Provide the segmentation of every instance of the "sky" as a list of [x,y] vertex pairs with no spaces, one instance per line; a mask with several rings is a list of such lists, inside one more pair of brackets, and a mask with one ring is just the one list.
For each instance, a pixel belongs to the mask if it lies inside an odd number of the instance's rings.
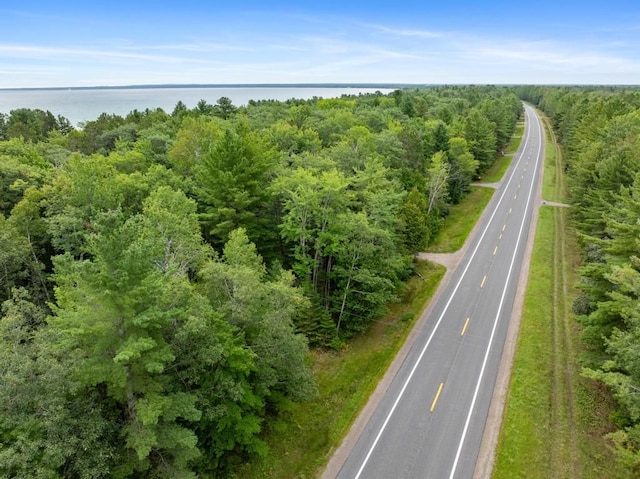
[[0,1],[0,88],[144,85],[153,84],[351,83],[472,84],[640,84],[640,2],[620,0],[581,1],[519,0],[326,1],[158,0],[113,0],[102,2],[67,0],[63,2],[21,0],[12,2]]

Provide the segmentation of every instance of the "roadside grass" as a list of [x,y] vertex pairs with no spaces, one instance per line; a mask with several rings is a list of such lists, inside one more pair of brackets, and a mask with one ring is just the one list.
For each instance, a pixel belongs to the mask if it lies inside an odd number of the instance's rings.
[[495,191],[493,188],[481,187],[476,187],[472,186],[470,191],[459,204],[451,206],[448,214],[445,218],[441,228],[434,238],[433,242],[427,249],[428,252],[435,253],[452,253],[460,249],[463,245],[477,221],[492,197]]
[[[540,211],[520,330],[493,473],[493,479],[528,478],[567,478],[620,479],[632,477],[616,460],[603,436],[611,430],[610,418],[613,411],[612,402],[605,389],[596,383],[581,376],[578,360],[581,351],[580,328],[571,313],[571,305],[576,293],[575,288],[579,259],[575,231],[570,227],[567,208],[543,206]],[[562,159],[546,120],[548,141],[543,190],[545,200],[562,201],[566,198]]]
[[546,164],[551,167],[545,169],[545,180],[543,183],[542,195],[545,200],[556,202],[565,202],[567,197],[567,192],[564,180],[565,176],[561,167],[562,163],[560,147],[556,141],[556,137],[549,120],[545,115],[540,114],[545,126],[545,132],[546,146],[545,144]]
[[552,264],[553,242],[553,222],[551,209],[544,208],[540,213],[523,314],[510,382],[510,388],[505,409],[493,474],[494,479],[569,477],[562,474],[549,476],[549,459],[553,432],[549,408],[552,394],[552,372],[553,354],[551,342],[552,326],[550,318],[554,299],[551,293],[553,278]]
[[358,413],[362,409],[381,378],[403,344],[414,323],[435,291],[445,272],[445,268],[426,261],[419,261],[415,268],[420,275],[414,275],[407,283],[407,290],[400,303],[390,305],[389,313],[364,334],[348,343],[342,351],[313,351],[313,368],[319,392],[318,398],[312,401],[290,405],[289,409],[268,424],[265,439],[269,447],[269,453],[264,459],[245,464],[238,472],[236,476],[248,479],[269,478],[309,478],[318,477],[334,449],[345,435]]

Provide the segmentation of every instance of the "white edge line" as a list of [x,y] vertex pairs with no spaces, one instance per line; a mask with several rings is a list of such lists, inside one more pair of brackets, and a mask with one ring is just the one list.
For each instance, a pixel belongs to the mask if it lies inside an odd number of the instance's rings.
[[[521,224],[516,245],[502,294],[499,306],[494,322],[488,346],[486,350],[484,358],[472,400],[454,461],[449,479],[453,479],[457,468],[457,466],[473,412],[482,381],[498,322],[504,303],[510,279],[522,236],[526,215],[525,213]],[[534,173],[525,210],[528,210],[536,182],[535,180],[539,164],[542,141],[542,138],[538,147],[537,159]],[[536,124],[540,130],[539,121],[536,115]]]
[[[421,361],[442,320],[448,309],[478,250],[486,233],[489,228],[500,205],[504,198],[513,178],[519,164],[522,160],[530,135],[528,130],[526,139],[517,162],[513,169],[510,177],[503,190],[502,194],[491,215],[464,269],[462,274],[457,283],[435,325],[433,330],[423,348],[395,401],[372,444],[354,479],[359,479],[384,431],[411,380]],[[461,447],[459,447],[456,457],[456,463],[459,455]],[[466,425],[463,435],[463,440],[466,433]],[[475,395],[473,401],[475,403]],[[491,339],[492,342],[493,333]]]

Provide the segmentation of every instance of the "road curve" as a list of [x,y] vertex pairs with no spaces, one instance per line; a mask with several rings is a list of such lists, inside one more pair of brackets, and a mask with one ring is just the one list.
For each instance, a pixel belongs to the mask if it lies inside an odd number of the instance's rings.
[[414,341],[362,427],[349,435],[326,469],[323,479],[426,479],[469,479],[473,477],[512,311],[534,209],[544,154],[544,139],[540,120],[532,108],[525,106],[525,131],[522,144],[467,247],[463,257],[434,304],[424,313],[429,315],[418,323],[419,330],[413,332]]

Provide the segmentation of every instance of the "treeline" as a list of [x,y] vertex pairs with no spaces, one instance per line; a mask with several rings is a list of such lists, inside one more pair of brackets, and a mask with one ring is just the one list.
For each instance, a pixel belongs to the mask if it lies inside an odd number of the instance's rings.
[[0,229],[0,474],[6,477],[223,477],[239,462],[265,451],[259,436],[266,420],[289,402],[313,398],[315,389],[309,366],[308,346],[336,347],[370,325],[400,293],[403,281],[412,273],[412,254],[426,247],[452,204],[458,202],[511,136],[523,107],[512,89],[489,87],[443,87],[328,99],[253,102],[239,108],[223,97],[214,106],[202,100],[193,110],[179,102],[171,113],[158,110],[133,111],[125,117],[105,114],[75,130],[65,118],[39,110],[19,109],[0,116]]
[[600,381],[609,387],[617,403],[617,412],[614,421],[619,430],[610,436],[622,458],[640,471],[640,347],[640,91],[632,88],[527,88],[522,91],[524,97],[537,103],[549,116],[564,148],[571,196],[572,216],[580,236],[583,262],[579,287],[581,293],[574,303],[573,309],[584,328],[583,338],[588,348],[584,359],[585,375]]

